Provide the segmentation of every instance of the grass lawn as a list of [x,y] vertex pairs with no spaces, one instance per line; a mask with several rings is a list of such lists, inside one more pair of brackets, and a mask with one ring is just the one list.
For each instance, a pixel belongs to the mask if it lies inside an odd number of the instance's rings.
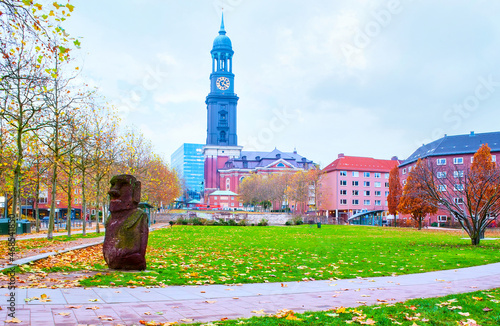
[[[45,238],[40,238],[20,240],[16,240],[15,246],[17,254],[26,250],[41,248],[47,247],[54,244],[66,242],[84,238],[94,238],[104,236],[104,231],[99,234],[92,232],[84,236],[80,234],[75,234],[70,237],[67,236],[67,234],[54,234],[53,240],[49,240]],[[0,257],[8,257],[8,241],[3,239],[0,243]]]
[[460,233],[424,230],[384,228],[357,226],[324,226],[320,229],[303,225],[287,227],[182,226],[154,231],[150,235],[147,255],[148,271],[134,273],[108,272],[102,256],[101,248],[97,246],[56,256],[22,267],[22,271],[30,272],[43,271],[99,270],[103,272],[80,283],[85,286],[193,285],[274,282],[320,279],[366,277],[407,274],[480,265],[500,261],[500,241],[482,241],[479,247],[472,247],[469,240],[462,240]]
[[[407,326],[422,325],[437,326],[454,325],[473,326],[500,325],[500,288],[490,291],[480,291],[476,292],[429,299],[416,299],[407,301],[403,303],[387,304],[372,306],[364,306],[353,308],[337,307],[325,312],[308,312],[300,314],[284,310],[277,314],[269,317],[255,317],[248,319],[241,319],[207,323],[203,325],[245,325],[252,326],[317,325],[388,325],[402,325]],[[259,310],[253,313],[260,314]]]

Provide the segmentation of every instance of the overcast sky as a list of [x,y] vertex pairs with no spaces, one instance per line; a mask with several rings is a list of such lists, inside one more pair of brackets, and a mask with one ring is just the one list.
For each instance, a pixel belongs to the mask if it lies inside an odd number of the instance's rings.
[[395,155],[404,159],[420,146],[445,135],[499,131],[500,112],[500,3],[496,1],[327,0],[307,1],[285,0],[105,0],[70,0],[76,6],[73,16],[64,26],[72,36],[81,37],[82,47],[78,58],[83,62],[84,78],[120,110],[124,124],[137,126],[153,144],[168,162],[172,153],[183,143],[206,143],[206,111],[205,98],[209,91],[210,51],[220,26],[221,6],[224,6],[225,26],[233,45],[234,55],[235,91],[240,98],[238,105],[238,142],[248,150],[273,150],[291,151],[296,147],[299,153],[325,167],[339,154],[389,159]]

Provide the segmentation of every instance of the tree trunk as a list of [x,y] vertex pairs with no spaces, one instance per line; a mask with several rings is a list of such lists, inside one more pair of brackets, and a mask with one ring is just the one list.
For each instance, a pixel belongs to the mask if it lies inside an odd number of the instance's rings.
[[49,217],[49,223],[47,237],[49,240],[53,239],[53,235],[55,218],[56,193],[57,181],[57,159],[54,159],[54,164],[52,177],[51,184],[52,187],[51,192],[51,205]]
[[40,182],[39,177],[37,177],[37,179],[35,191],[35,203],[34,201],[35,209],[35,231],[38,232],[40,231],[39,212],[39,200]]
[[81,215],[83,220],[82,225],[82,235],[85,236],[86,234],[86,206],[85,187],[85,171],[82,171],[82,210]]
[[71,182],[72,184],[71,176],[69,176],[68,179],[69,179],[68,184],[68,200],[66,220],[67,236],[70,237],[71,237],[71,225],[72,205],[72,191]]
[[471,244],[477,246],[475,245],[479,245],[480,241],[480,233],[475,234],[472,238],[471,236]]
[[418,230],[421,230],[422,228],[422,218],[419,218],[418,221]]

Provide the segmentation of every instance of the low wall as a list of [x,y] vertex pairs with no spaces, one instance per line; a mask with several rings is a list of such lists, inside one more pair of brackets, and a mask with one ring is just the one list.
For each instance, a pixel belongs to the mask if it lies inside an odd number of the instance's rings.
[[263,219],[268,220],[269,225],[285,225],[286,221],[290,220],[294,217],[290,214],[276,213],[248,214],[249,213],[240,213],[218,212],[210,213],[189,211],[185,213],[172,213],[158,214],[155,218],[157,223],[164,222],[175,221],[180,218],[186,219],[195,217],[202,218],[208,220],[222,220],[226,221],[233,218],[236,222],[246,219],[248,224],[255,224],[259,223]]

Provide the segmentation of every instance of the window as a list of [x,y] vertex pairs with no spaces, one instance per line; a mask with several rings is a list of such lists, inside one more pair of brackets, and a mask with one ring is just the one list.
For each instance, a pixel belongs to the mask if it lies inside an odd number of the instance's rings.
[[456,204],[462,204],[464,203],[463,198],[454,198],[455,205]]
[[244,205],[241,203],[239,203],[239,206],[242,207]]
[[445,172],[437,172],[437,178],[446,178],[447,173]]
[[339,175],[340,173],[340,176],[347,176],[347,171],[340,171]]
[[377,178],[381,178],[381,173],[374,173],[374,177]]
[[359,191],[357,190],[352,190],[352,195],[354,196],[358,196],[359,195]]
[[340,195],[347,195],[347,190],[340,190]]
[[409,166],[408,171],[409,172],[411,172],[413,168],[413,166]]
[[375,196],[381,196],[381,191],[375,191]]
[[42,197],[40,198],[39,199],[39,203],[44,204],[48,203],[48,198],[46,197]]
[[340,180],[340,185],[342,186],[346,186],[347,185],[347,181],[345,180]]
[[352,202],[353,205],[359,205],[359,200],[357,199],[353,199]]
[[454,174],[454,178],[463,178],[464,176],[464,171],[462,170],[458,170],[460,171],[454,171],[453,176]]
[[445,215],[438,215],[437,220],[438,218],[438,222],[446,222],[447,220],[447,216]]
[[213,196],[215,197],[212,199],[217,200],[217,196]]
[[359,177],[359,172],[355,171],[352,172],[352,177]]
[[370,196],[370,191],[364,191],[364,196]]
[[364,172],[363,175],[365,177],[370,177],[370,172]]
[[389,182],[385,182],[385,188],[389,188]]
[[407,169],[405,168],[402,169],[402,173],[404,176],[407,172]]
[[446,165],[446,159],[444,158],[439,158],[441,159],[437,159],[437,165]]
[[364,200],[364,205],[370,205],[370,200]]
[[375,206],[381,206],[381,201],[379,200],[375,200]]
[[359,182],[357,181],[352,181],[352,186],[358,186],[359,184]]
[[231,203],[231,206],[234,207],[234,203]]
[[454,186],[454,190],[459,191],[465,190],[464,189],[464,188],[463,184],[455,184]]
[[401,184],[406,185],[406,179],[401,182],[403,183]]
[[474,159],[473,155],[470,159],[470,162],[473,163]]
[[387,190],[385,193],[385,197],[386,197],[390,194],[389,193]]
[[226,181],[226,190],[230,190],[230,178],[227,178]]
[[278,166],[276,167],[284,167],[286,166],[282,163],[280,163],[276,165]]
[[364,185],[365,187],[369,187],[370,186],[370,182],[368,181],[364,181]]
[[220,136],[219,141],[222,142],[226,142],[226,133],[225,131],[221,131],[220,134]]
[[381,187],[381,182],[376,182],[374,183],[375,187]]
[[231,196],[231,200],[234,200],[234,196]]
[[456,157],[453,159],[453,163],[456,164],[463,164],[463,157]]
[[492,155],[492,162],[496,162],[496,155]]
[[347,200],[345,199],[341,199],[340,202],[341,205],[347,205]]
[[447,189],[446,185],[439,185],[439,191],[443,191],[441,192],[446,191],[447,191]]
[[389,173],[385,173],[384,176],[385,179],[389,179]]

